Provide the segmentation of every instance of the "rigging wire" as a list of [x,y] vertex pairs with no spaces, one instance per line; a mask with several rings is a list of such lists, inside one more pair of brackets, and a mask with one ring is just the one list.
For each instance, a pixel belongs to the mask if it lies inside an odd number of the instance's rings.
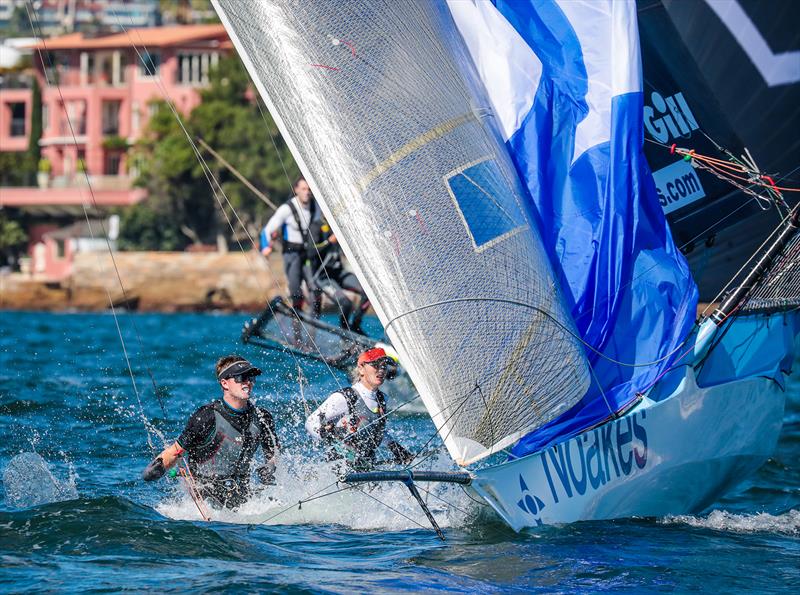
[[[156,86],[161,93],[164,100],[185,136],[202,170],[217,203],[235,238],[236,230],[219,196],[221,194],[253,247],[258,246],[239,216],[213,172],[200,152],[193,138],[188,131],[174,104],[170,99],[164,87],[160,75],[155,73]],[[118,24],[128,37],[137,56],[142,63],[147,64],[144,57],[132,35],[130,30],[125,27],[112,6],[112,10],[117,18]],[[322,356],[321,351],[314,340],[313,336],[299,316],[296,317],[300,326],[309,338],[314,349]],[[279,283],[272,273],[271,267],[267,266],[267,270],[275,288],[279,290]],[[338,378],[328,363],[322,358],[323,362],[332,378],[338,383]],[[251,261],[247,258],[248,265],[260,285],[260,278]],[[284,353],[288,353],[294,360],[296,365],[300,366],[299,358],[289,350],[283,349]],[[236,241],[242,253],[248,254],[238,237]],[[275,313],[268,299],[267,306],[275,317]],[[281,332],[289,343],[289,338],[281,327]],[[261,289],[265,294],[269,294],[262,285]],[[293,306],[289,305],[290,309],[298,315]],[[141,43],[141,47],[147,51],[145,46]]]
[[[139,413],[144,425],[147,435],[147,441],[151,452],[156,452],[157,448],[153,444],[151,433],[163,439],[163,435],[149,422],[146,416],[125,341],[123,336],[115,306],[108,287],[104,287],[107,296],[131,383],[139,408]],[[41,48],[38,48],[38,54],[47,85],[56,87],[60,101],[64,106],[66,118],[74,146],[78,146],[77,137],[61,87],[58,81],[51,82]],[[43,46],[48,55],[48,67],[53,70],[53,63],[49,51],[31,0],[25,4],[25,9],[32,31],[37,32]],[[116,277],[126,302],[128,298],[104,223],[100,220],[100,225]],[[150,367],[146,362],[145,366],[152,382],[155,395],[166,419],[166,409],[157,387]],[[98,205],[88,173],[85,168],[83,172],[93,207],[98,210]],[[96,240],[86,204],[82,201],[81,206],[92,241]],[[141,352],[145,352],[136,322],[132,321]],[[99,258],[95,261],[100,264]]]

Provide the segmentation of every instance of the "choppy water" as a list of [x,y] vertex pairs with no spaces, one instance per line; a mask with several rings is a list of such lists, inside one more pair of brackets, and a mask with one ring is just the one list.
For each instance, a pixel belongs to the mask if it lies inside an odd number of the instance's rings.
[[[800,384],[792,382],[783,431],[774,457],[738,489],[698,516],[581,523],[516,535],[458,489],[438,489],[427,498],[448,535],[445,544],[437,540],[403,488],[391,485],[367,494],[344,492],[297,506],[292,504],[331,484],[332,476],[313,461],[301,429],[304,414],[295,361],[273,354],[271,362],[236,343],[243,316],[183,315],[121,315],[119,320],[137,386],[134,390],[114,321],[110,315],[59,315],[0,312],[0,463],[6,486],[0,502],[0,591],[246,591],[383,592],[433,590],[493,592],[616,590],[788,591],[800,589]],[[203,522],[175,479],[147,485],[138,476],[151,456],[144,419],[172,440],[195,407],[219,395],[212,369],[215,358],[233,350],[255,359],[266,368],[255,394],[275,414],[285,451],[276,487],[253,500],[236,513],[215,513],[212,523]],[[394,427],[404,442],[420,446],[434,429],[424,416],[407,415],[394,419]],[[323,367],[303,364],[310,382],[302,393],[311,405],[338,383]],[[27,469],[36,469],[35,459],[13,459],[25,452],[38,453],[48,464],[21,483]]]

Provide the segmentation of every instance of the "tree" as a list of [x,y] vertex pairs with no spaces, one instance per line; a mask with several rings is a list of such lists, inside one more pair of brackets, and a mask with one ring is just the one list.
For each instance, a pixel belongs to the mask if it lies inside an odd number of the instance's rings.
[[[120,247],[154,249],[152,242],[161,241],[160,249],[180,249],[192,242],[214,243],[218,234],[234,245],[240,241],[245,248],[249,248],[249,241],[273,210],[258,198],[211,155],[198,148],[210,172],[208,178],[201,162],[166,102],[157,102],[157,108],[143,136],[132,152],[141,172],[137,183],[149,191],[149,199],[122,216]],[[219,66],[210,73],[210,87],[202,92],[202,103],[186,118],[185,127],[192,139],[201,138],[235,167],[256,187],[279,203],[291,193],[291,182],[298,173],[298,169],[269,114],[251,98],[248,75],[236,56],[220,59]],[[209,178],[218,180],[222,191],[212,192]],[[240,220],[247,228],[247,234],[241,227]]]
[[20,222],[10,217],[6,209],[0,209],[0,255],[2,258],[1,262],[4,264],[8,262],[10,258],[17,258],[24,250],[24,245],[28,238]]

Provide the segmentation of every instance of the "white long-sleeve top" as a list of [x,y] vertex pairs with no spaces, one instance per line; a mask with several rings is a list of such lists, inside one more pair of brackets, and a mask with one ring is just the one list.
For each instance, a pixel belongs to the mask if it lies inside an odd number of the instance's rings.
[[[308,229],[312,220],[310,207],[302,205],[298,198],[295,196],[285,203],[279,206],[267,223],[261,235],[261,245],[262,249],[272,244],[273,233],[280,231],[280,239],[296,244],[302,244],[304,240],[304,231]],[[288,202],[292,202],[297,209],[302,229],[298,225],[291,208]],[[318,206],[314,215],[314,220],[319,219],[320,215]]]
[[[349,415],[349,410],[346,397],[341,391],[335,391],[315,410],[308,417],[305,424],[305,428],[315,442],[320,440],[320,428],[328,423],[338,424],[340,420]],[[371,411],[377,413],[379,406],[375,390],[369,389],[360,382],[356,382],[352,387]]]

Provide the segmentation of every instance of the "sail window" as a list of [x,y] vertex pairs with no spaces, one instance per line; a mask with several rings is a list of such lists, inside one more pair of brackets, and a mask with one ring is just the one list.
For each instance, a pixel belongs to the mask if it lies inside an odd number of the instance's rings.
[[450,174],[446,180],[449,191],[459,211],[476,250],[481,251],[527,227],[527,223],[514,198],[515,192],[509,185],[495,161],[490,159],[478,162]]

